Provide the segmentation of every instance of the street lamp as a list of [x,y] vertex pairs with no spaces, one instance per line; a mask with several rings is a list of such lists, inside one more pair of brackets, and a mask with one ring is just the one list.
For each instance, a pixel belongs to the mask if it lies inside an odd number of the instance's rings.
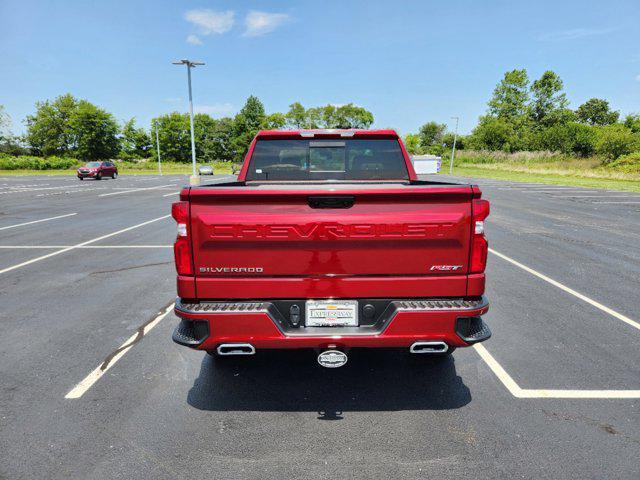
[[457,117],[451,117],[451,118],[456,120],[456,125],[455,129],[453,146],[451,155],[450,166],[450,175],[453,175],[453,165],[455,152],[457,137],[457,136],[459,117],[455,116]]
[[157,123],[155,127],[156,139],[157,146],[158,162],[159,173],[161,177],[162,175],[161,162],[161,156],[159,138],[158,127]]
[[192,95],[191,78],[191,69],[199,65],[205,65],[201,62],[191,61],[187,59],[183,59],[179,61],[171,62],[175,65],[187,65],[189,98],[190,118],[191,144],[192,154],[192,167],[193,165],[191,183],[197,183],[198,178],[196,174],[196,158],[195,147],[194,128],[193,105]]

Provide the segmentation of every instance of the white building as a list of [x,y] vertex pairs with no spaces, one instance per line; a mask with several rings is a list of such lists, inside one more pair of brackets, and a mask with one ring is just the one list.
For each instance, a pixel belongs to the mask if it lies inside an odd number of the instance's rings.
[[439,172],[441,167],[442,160],[440,156],[425,154],[427,155],[415,155],[411,156],[411,157],[416,174],[435,174]]

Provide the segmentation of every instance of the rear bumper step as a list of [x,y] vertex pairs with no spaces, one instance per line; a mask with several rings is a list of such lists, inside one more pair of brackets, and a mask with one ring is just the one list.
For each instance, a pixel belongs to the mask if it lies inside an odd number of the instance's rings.
[[202,344],[209,336],[209,323],[207,322],[190,320],[186,319],[182,319],[172,334],[172,339],[174,342],[184,346],[192,347],[196,347]]
[[[468,298],[393,300],[371,299],[358,299],[361,311],[366,307],[377,312],[367,318],[361,313],[359,327],[304,327],[304,314],[293,322],[291,312],[304,312],[304,300],[221,302],[216,301],[195,303],[184,302],[180,299],[176,300],[175,312],[182,320],[173,334],[174,341],[179,344],[203,350],[215,350],[222,344],[250,344],[255,348],[325,348],[329,346],[375,348],[408,348],[416,342],[439,342],[451,347],[463,347],[488,339],[492,333],[479,317],[488,311],[489,306],[486,297]],[[291,309],[297,305],[303,307]]]
[[[433,311],[442,310],[440,311],[454,310],[458,311],[482,309],[484,307],[488,307],[488,299],[483,295],[482,297],[466,298],[415,299],[409,300],[394,300],[392,301],[399,310],[410,310],[419,311],[424,310]],[[197,303],[184,302],[182,299],[178,298],[175,305],[176,312],[193,313],[220,313],[233,312],[237,313],[260,312],[267,312],[276,301],[256,301],[252,302],[242,301],[235,302],[205,301]],[[370,301],[369,299],[355,299],[363,303]]]
[[488,326],[483,321],[481,317],[477,316],[478,317],[461,317],[456,320],[456,332],[461,339],[470,344],[478,343],[489,339],[492,334]]

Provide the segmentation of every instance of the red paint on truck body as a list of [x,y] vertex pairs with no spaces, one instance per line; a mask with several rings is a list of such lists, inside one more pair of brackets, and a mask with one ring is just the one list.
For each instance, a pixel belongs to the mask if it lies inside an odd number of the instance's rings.
[[[348,138],[393,139],[398,142],[408,174],[408,181],[291,182],[246,180],[251,159],[257,142],[264,139],[297,140],[309,137],[309,132],[261,131],[252,142],[237,181],[226,184],[184,188],[174,209],[174,218],[182,225],[175,248],[178,271],[178,296],[193,304],[200,302],[265,301],[283,299],[436,299],[481,297],[484,293],[487,243],[482,229],[490,208],[477,186],[419,181],[402,142],[393,130],[351,131]],[[208,322],[208,337],[194,348],[213,350],[222,343],[250,343],[256,348],[321,348],[330,344],[342,347],[407,347],[416,341],[444,341],[453,348],[470,345],[455,332],[457,318],[483,315],[487,306],[475,311],[400,311],[383,331],[375,334],[304,336],[304,326],[291,336],[280,329],[266,313],[201,313],[176,310],[176,314],[186,320]],[[313,208],[309,198],[327,196],[352,199],[352,205],[347,208]],[[313,131],[314,139],[344,139],[344,131]]]

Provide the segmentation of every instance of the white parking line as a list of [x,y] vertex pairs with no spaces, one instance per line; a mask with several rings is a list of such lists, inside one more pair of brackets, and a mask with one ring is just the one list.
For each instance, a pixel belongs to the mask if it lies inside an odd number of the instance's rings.
[[520,263],[513,259],[493,249],[489,248],[490,252],[499,257],[543,280],[597,308],[606,313],[618,319],[639,330],[640,330],[640,323],[639,323],[620,313],[588,297],[537,271]]
[[601,195],[577,195],[570,194],[566,195],[551,195],[551,197],[558,198],[615,198],[632,199],[637,198],[637,196],[628,194],[624,194],[610,195],[605,194]]
[[108,234],[68,247],[50,253],[0,270],[0,275],[28,265],[66,252],[75,249],[121,234],[126,232],[170,217],[170,215],[166,215],[159,217],[109,234]]
[[586,390],[542,389],[522,389],[487,350],[482,344],[475,344],[474,348],[483,360],[512,395],[517,398],[544,398],[587,399],[633,399],[640,398],[640,390]]
[[124,194],[129,193],[141,191],[145,191],[158,189],[160,188],[174,186],[174,184],[167,184],[158,186],[142,188],[137,188],[115,192],[100,194],[99,197],[104,197],[108,196]]
[[0,186],[0,189],[4,190],[5,189],[17,189],[31,187],[35,187],[51,185],[48,183],[44,183],[46,184],[29,184],[15,185],[7,186],[7,184],[3,184],[3,186]]
[[0,227],[0,230],[4,230],[18,227],[28,225],[44,222],[57,219],[64,218],[72,216],[77,215],[77,213],[71,213],[69,214],[61,215],[42,219],[13,225],[2,227]]
[[640,204],[640,201],[595,201],[593,202],[590,203],[601,204]]
[[0,245],[0,249],[65,249],[69,248],[82,249],[134,249],[138,248],[149,249],[158,249],[173,248],[173,245],[90,245],[80,246],[56,245],[30,245],[26,246],[18,245],[20,246],[12,245]]
[[82,185],[69,185],[67,186],[46,187],[42,188],[39,187],[35,188],[12,188],[11,190],[5,191],[0,192],[0,195],[15,193],[19,193],[36,191],[49,190],[56,190],[74,188],[79,188],[84,186]]
[[525,186],[511,186],[497,187],[497,189],[502,190],[517,190],[529,192],[559,191],[573,190],[580,191],[585,191],[585,188],[579,187],[557,186],[531,185]]
[[179,192],[174,192],[167,194],[163,195],[163,197],[166,197],[179,194],[181,192],[177,191]]
[[545,186],[538,185],[534,186],[528,187],[527,191],[565,191],[570,190],[583,191],[587,190],[583,187],[558,186]]
[[589,191],[587,190],[582,188],[578,188],[576,189],[572,188],[562,189],[556,188],[554,189],[535,189],[523,190],[523,192],[528,193],[540,193],[551,194],[555,192],[562,193],[566,193],[570,194],[572,192],[580,193],[582,192]]
[[165,310],[161,312],[150,322],[145,325],[134,334],[117,349],[116,354],[107,358],[70,391],[65,395],[65,399],[77,399],[83,396],[86,391],[90,388],[116,363],[142,338],[160,322],[164,318],[171,312],[175,304],[171,304]]
[[41,194],[36,195],[36,197],[46,197],[64,195],[79,193],[88,192],[93,192],[97,190],[106,190],[106,188],[99,187],[96,187],[92,188],[87,188],[83,189],[69,190],[59,191],[51,193]]

